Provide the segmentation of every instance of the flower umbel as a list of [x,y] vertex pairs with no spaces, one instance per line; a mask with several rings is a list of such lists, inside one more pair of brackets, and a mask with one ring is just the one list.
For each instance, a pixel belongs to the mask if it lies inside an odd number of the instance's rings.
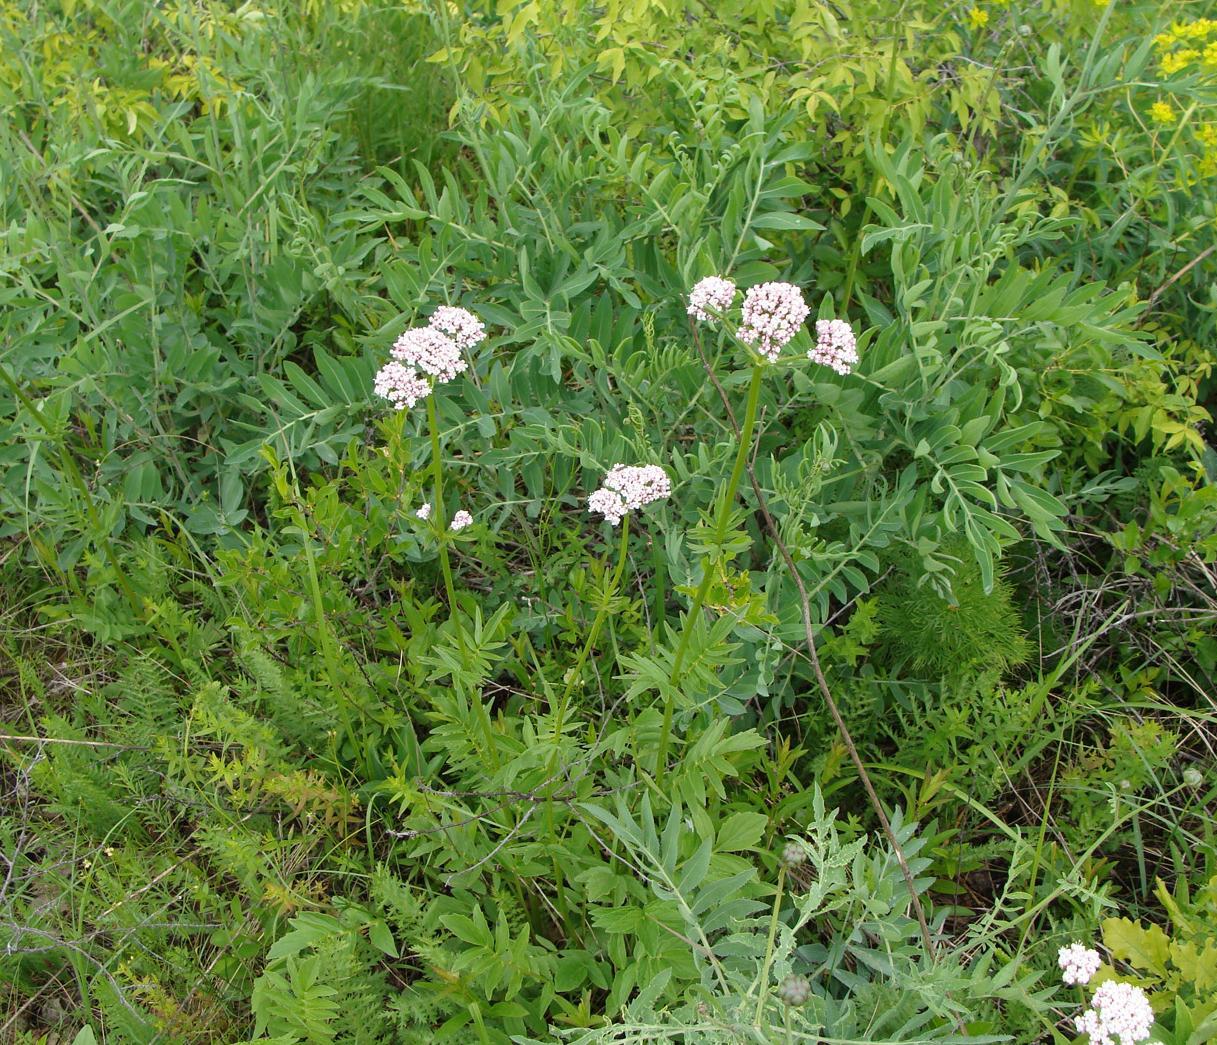
[[665,499],[671,494],[671,483],[665,471],[659,465],[629,466],[617,464],[610,469],[600,487],[588,497],[588,511],[600,513],[613,526],[617,526],[629,511],[638,509],[654,501]]
[[424,503],[415,513],[416,517],[421,520],[425,521],[430,519],[432,508],[430,503]]
[[859,360],[856,343],[856,339],[850,326],[842,320],[833,319],[816,321],[817,342],[808,352],[809,358],[815,362],[829,367],[841,375],[848,375]]
[[742,323],[737,336],[772,362],[776,361],[781,349],[795,337],[810,311],[798,287],[784,282],[768,282],[752,287],[747,291],[742,308]]
[[374,391],[376,395],[387,400],[398,410],[410,408],[429,394],[431,390],[430,382],[418,374],[414,369],[394,360],[387,363],[377,372],[374,381]]
[[1133,985],[1107,980],[1096,989],[1090,1008],[1074,1021],[1077,1031],[1089,1035],[1090,1045],[1137,1045],[1149,1038],[1154,1016],[1148,997],[1142,989]]
[[700,321],[705,321],[714,318],[710,313],[724,313],[729,309],[735,299],[736,285],[729,279],[716,276],[711,276],[702,279],[690,290],[687,314]]
[[431,376],[438,382],[449,382],[468,368],[456,342],[433,327],[407,329],[394,343],[391,354],[398,361]]
[[1058,964],[1062,971],[1062,980],[1067,985],[1086,985],[1097,971],[1103,961],[1097,950],[1087,948],[1081,943],[1075,942],[1066,947],[1059,948],[1058,957]]
[[460,351],[469,350],[483,341],[486,335],[485,326],[479,318],[464,308],[449,306],[439,306],[430,317],[429,327],[451,339]]
[[450,524],[450,529],[454,532],[459,532],[472,524],[474,520],[471,514],[464,510],[458,510],[454,515]]

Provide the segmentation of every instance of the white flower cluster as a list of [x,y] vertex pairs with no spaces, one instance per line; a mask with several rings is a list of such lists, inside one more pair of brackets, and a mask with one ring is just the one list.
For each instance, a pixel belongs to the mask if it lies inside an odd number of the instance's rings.
[[450,523],[450,527],[453,532],[458,532],[466,528],[472,524],[474,520],[471,514],[464,510],[458,510],[454,515]]
[[398,410],[412,407],[431,392],[435,384],[451,381],[468,367],[462,353],[480,343],[485,337],[485,327],[477,317],[461,307],[442,306],[435,310],[427,327],[409,329],[399,336],[391,350],[392,359],[379,370],[374,381],[375,394],[387,400]]
[[690,316],[703,322],[714,318],[712,313],[725,313],[732,305],[736,292],[736,285],[732,280],[716,276],[702,278],[690,291],[687,311]]
[[1060,948],[1058,954],[1058,964],[1062,972],[1062,980],[1067,985],[1086,985],[1098,970],[1102,962],[1099,952],[1075,941],[1068,946]]
[[441,331],[431,327],[407,329],[393,344],[391,355],[397,360],[435,378],[437,382],[449,382],[466,369],[467,365],[456,342]]
[[766,282],[753,287],[747,291],[742,308],[742,324],[738,331],[740,340],[752,346],[764,357],[775,363],[780,352],[797,334],[810,311],[798,287],[784,282]]
[[1089,1035],[1090,1045],[1138,1045],[1149,1038],[1154,1020],[1154,1015],[1148,998],[1142,989],[1134,985],[1107,980],[1096,989],[1089,1009],[1075,1020],[1077,1033]]
[[432,508],[431,503],[424,503],[415,513],[416,517],[422,521],[426,521],[430,519]]
[[659,465],[631,466],[616,464],[607,473],[600,488],[593,492],[588,499],[588,510],[599,513],[613,526],[618,525],[627,513],[655,501],[666,499],[671,494],[671,483],[665,471]]
[[848,324],[838,319],[818,320],[816,324],[817,342],[808,352],[809,358],[815,362],[829,367],[841,375],[848,375],[859,360],[854,333]]
[[487,335],[482,321],[470,312],[462,308],[449,306],[439,306],[430,318],[429,326],[450,338],[462,352],[477,346]]
[[398,410],[410,408],[430,393],[431,389],[430,383],[413,369],[397,361],[389,361],[376,373],[374,381],[374,391],[377,396],[387,400]]

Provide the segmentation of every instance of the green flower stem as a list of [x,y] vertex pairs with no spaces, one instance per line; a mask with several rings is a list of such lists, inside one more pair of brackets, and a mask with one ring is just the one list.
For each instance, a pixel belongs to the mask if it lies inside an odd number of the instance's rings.
[[628,555],[629,525],[628,513],[622,521],[617,565],[609,586],[598,610],[583,646],[574,665],[570,670],[555,718],[555,752],[560,742],[571,695],[581,673],[581,669],[597,639],[608,613],[609,605],[619,589]]
[[[582,667],[590,652],[608,615],[609,605],[619,589],[628,553],[629,527],[629,514],[622,519],[617,565],[609,586],[574,665],[569,672],[566,684],[555,715],[553,749],[546,772],[552,779],[547,794],[546,821],[552,844],[557,845],[558,839],[554,822],[552,797],[557,788],[556,770],[570,698],[580,676]],[[555,861],[554,879],[561,890],[561,875]]]
[[[713,578],[712,557],[709,553],[702,557],[702,578],[687,616],[675,654],[664,711],[656,769],[656,783],[662,782],[665,771],[674,707],[675,690],[693,629],[703,607]],[[758,408],[762,378],[765,368],[764,363],[756,363],[753,368],[734,467],[720,499],[715,531],[715,544],[720,545],[725,538],[735,497],[746,465]]]
[[768,996],[768,983],[769,971],[773,956],[786,872],[784,864],[779,870],[776,892],[767,941],[767,945],[758,983],[758,999],[754,1022],[759,1027],[762,1021],[765,1003]]
[[457,605],[447,545],[447,522],[444,505],[440,448],[437,413],[434,394],[427,396],[427,412],[430,432],[431,450],[431,467],[433,483],[433,495],[432,516],[438,534],[439,554],[450,615],[455,617]]

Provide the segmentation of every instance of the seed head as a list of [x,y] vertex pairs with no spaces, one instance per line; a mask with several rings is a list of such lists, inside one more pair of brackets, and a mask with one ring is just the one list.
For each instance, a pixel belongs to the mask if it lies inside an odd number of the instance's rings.
[[811,987],[807,977],[793,974],[786,977],[778,987],[778,995],[783,1004],[792,1007],[800,1007],[808,1001],[811,995]]
[[806,862],[807,857],[803,848],[797,842],[787,842],[781,851],[780,860],[781,865],[787,869],[791,869]]

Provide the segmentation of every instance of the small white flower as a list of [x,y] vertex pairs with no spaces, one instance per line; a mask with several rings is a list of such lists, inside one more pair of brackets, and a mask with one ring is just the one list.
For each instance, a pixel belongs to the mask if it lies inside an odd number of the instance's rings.
[[432,327],[407,329],[395,342],[391,350],[393,358],[434,378],[439,383],[450,381],[468,368],[456,341]]
[[485,326],[479,318],[464,308],[444,305],[437,308],[429,319],[429,326],[452,340],[461,351],[470,350],[484,340],[486,335]]
[[771,362],[776,362],[782,348],[796,336],[810,311],[798,287],[784,282],[768,282],[752,287],[747,291],[742,308],[742,323],[737,336]]
[[431,503],[424,503],[415,513],[416,517],[421,520],[425,521],[430,519],[432,511]]
[[848,375],[859,360],[856,345],[856,339],[850,326],[842,320],[818,320],[816,326],[817,340],[815,345],[809,350],[808,355],[812,361],[829,367],[841,375]]
[[716,276],[702,278],[690,291],[687,313],[699,321],[706,321],[713,318],[711,312],[720,314],[726,312],[732,305],[736,292],[736,284],[729,279]]
[[1058,964],[1062,972],[1062,980],[1067,985],[1086,985],[1097,971],[1103,961],[1097,950],[1086,948],[1083,944],[1076,942],[1058,950]]
[[1142,989],[1134,985],[1107,980],[1096,989],[1089,1009],[1074,1021],[1078,1032],[1089,1037],[1091,1045],[1138,1045],[1149,1038],[1154,1016],[1148,997]]
[[588,510],[602,515],[613,526],[618,525],[627,513],[658,500],[666,499],[671,494],[671,483],[665,471],[660,466],[628,466],[616,463],[607,473],[600,487],[588,497]]
[[380,368],[375,377],[374,384],[374,391],[376,395],[387,400],[398,410],[410,408],[431,393],[431,384],[413,369],[397,361],[390,361]]
[[454,515],[449,526],[453,532],[458,532],[466,528],[472,524],[474,520],[471,514],[464,510],[458,510]]

